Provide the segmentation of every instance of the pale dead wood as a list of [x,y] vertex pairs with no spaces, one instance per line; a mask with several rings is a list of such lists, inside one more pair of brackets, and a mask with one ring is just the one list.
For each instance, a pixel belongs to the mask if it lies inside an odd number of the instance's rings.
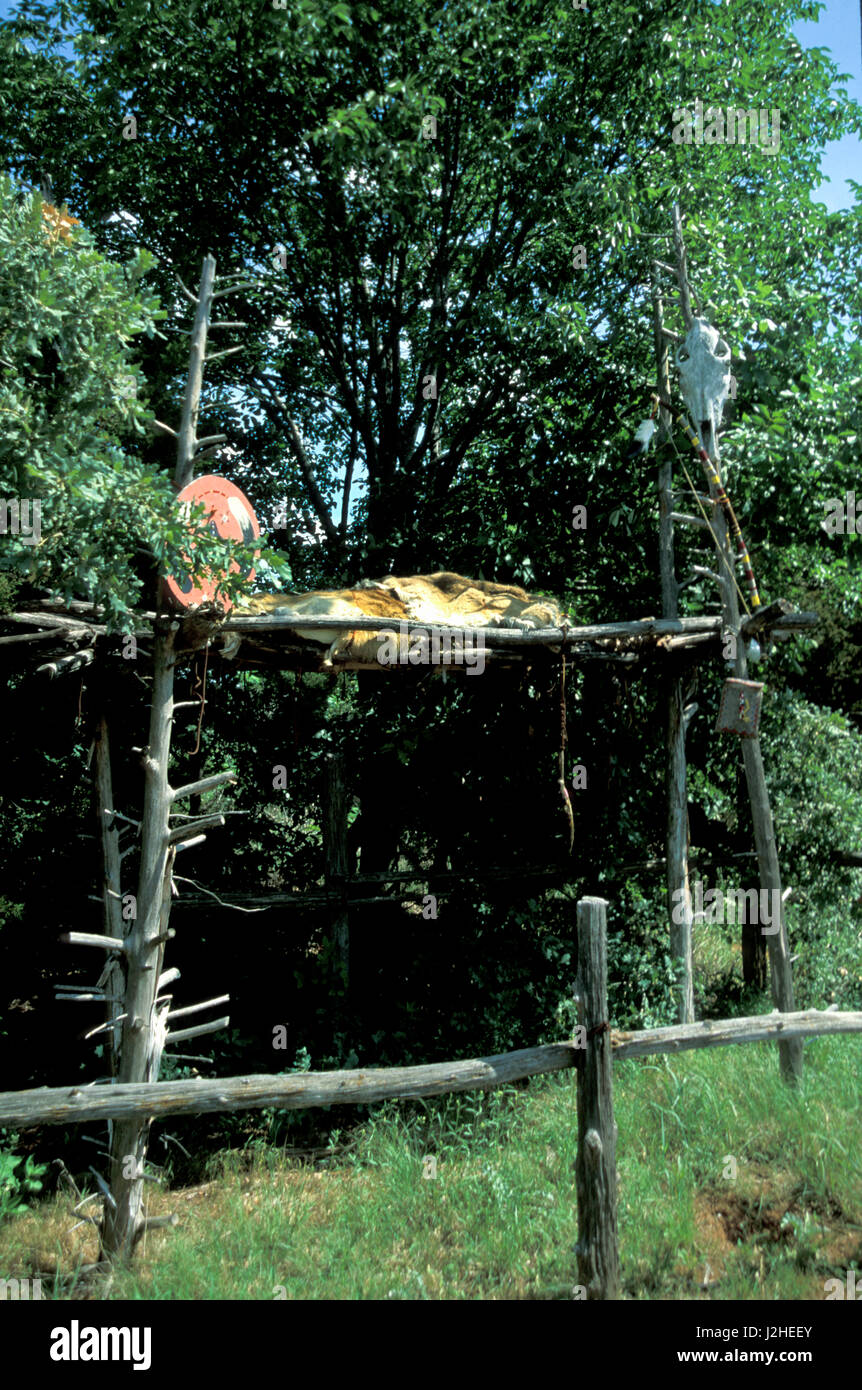
[[95,656],[93,649],[82,649],[66,656],[60,657],[55,661],[43,664],[36,668],[36,674],[46,674],[51,680],[55,677],[92,664]]
[[55,629],[47,629],[34,633],[23,633],[19,635],[0,637],[0,645],[4,646],[9,645],[14,645],[26,643],[41,642],[48,640],[57,641],[57,634]]
[[230,1022],[229,1016],[224,1016],[215,1020],[178,1031],[169,1030],[166,1037],[166,1047],[201,1035],[213,1033],[227,1027]]
[[[237,780],[236,774],[229,772],[222,772],[201,779],[195,782],[187,784],[177,789],[172,790],[170,794],[172,802],[191,796],[200,794],[224,785],[235,784]],[[181,707],[175,703],[174,709]]]
[[206,350],[207,329],[211,313],[216,262],[211,255],[206,255],[204,262],[191,335],[190,357],[181,422],[177,437],[177,454],[174,478],[176,489],[180,492],[193,480],[193,460],[196,444],[196,432]]
[[709,1020],[691,1024],[631,1032],[612,1030],[612,1046],[614,1058],[627,1058],[757,1041],[770,1041],[862,1032],[862,1011],[845,1012],[812,1010],[784,1013],[776,1010],[767,1015],[715,1021]]
[[181,1017],[185,1017],[211,1007],[215,1007],[230,1001],[230,994],[225,994],[220,996],[175,1010],[171,1010],[167,1016],[168,1022]]
[[3,614],[0,620],[5,623],[17,623],[67,633],[77,638],[90,638],[105,631],[104,627],[83,622],[79,619],[38,612],[15,611]]
[[[362,1104],[385,1100],[491,1088],[536,1075],[548,1074],[576,1066],[584,1052],[568,1041],[484,1058],[410,1067],[299,1074],[292,1076],[252,1075],[231,1078],[91,1087],[53,1087],[0,1093],[0,1126],[57,1125],[149,1115],[154,1117],[260,1108],[302,1109],[337,1104]],[[614,1059],[740,1043],[843,1034],[862,1033],[862,1012],[835,1012],[811,1010],[794,1014],[777,1013],[740,1019],[682,1025],[636,1033],[611,1030],[609,1037]]]
[[[106,718],[102,714],[95,740],[96,766],[96,807],[101,837],[103,878],[102,893],[105,935],[121,942],[124,936],[121,890],[121,856],[119,844],[119,831],[113,798],[109,732]],[[105,986],[107,1027],[111,1033],[109,1055],[112,1075],[116,1075],[119,1057],[120,1037],[118,1014],[124,984],[123,971],[115,955],[107,960],[99,982]]]
[[431,1095],[493,1087],[530,1076],[560,1071],[574,1065],[576,1050],[571,1043],[560,1043],[479,1059],[401,1068],[369,1069],[287,1076],[257,1075],[214,1080],[199,1079],[135,1085],[122,1084],[101,1088],[48,1088],[0,1094],[0,1124],[65,1124],[109,1118],[128,1121],[136,1117],[193,1114],[270,1107],[297,1109]]
[[[515,646],[557,644],[569,646],[580,642],[619,637],[646,638],[653,636],[715,631],[721,629],[722,619],[718,615],[667,619],[651,619],[566,628],[522,629],[449,625],[401,619],[406,631],[440,632],[465,637],[482,639]],[[243,632],[289,630],[376,631],[398,635],[399,621],[359,615],[347,618],[323,616],[277,615],[266,614],[232,618],[220,625],[220,632]]]
[[114,952],[122,953],[125,949],[123,941],[107,935],[92,933],[86,933],[70,931],[62,934],[59,939],[65,944],[90,946],[105,949]]
[[[127,976],[123,1001],[124,1013],[118,1084],[147,1084],[157,1080],[165,1029],[156,1008],[156,995],[171,973],[160,974],[171,901],[171,874],[174,851],[168,840],[168,819],[171,801],[167,777],[173,707],[174,660],[172,631],[156,635],[153,658],[153,680],[147,757],[144,761],[145,783],[139,879],[137,897],[138,913],[127,941]],[[101,1253],[111,1259],[129,1259],[143,1227],[143,1178],[149,1123],[147,1115],[138,1112],[113,1125],[111,1148],[111,1190],[113,1203],[105,1206]]]
[[187,842],[189,838],[194,836],[202,830],[218,826],[224,826],[226,822],[224,814],[212,814],[170,829],[168,833],[168,841],[173,844],[178,841]]
[[[687,764],[685,742],[687,723],[684,713],[683,675],[673,667],[663,682],[666,714],[666,750],[665,781],[667,801],[666,838],[666,864],[667,898],[671,952],[679,968],[678,1017],[682,1023],[693,1020],[693,955],[692,940],[693,914],[689,885],[687,819]],[[660,458],[657,482],[659,497],[659,552],[663,619],[678,621],[680,585],[675,570],[674,521],[684,516],[672,510],[673,465],[666,448]],[[657,380],[662,399],[670,400],[670,373],[667,334],[663,320],[663,298],[657,284],[654,293],[653,327]],[[659,639],[665,650],[719,640],[721,626]],[[671,413],[662,405],[659,410],[660,442],[666,442],[671,433]]]

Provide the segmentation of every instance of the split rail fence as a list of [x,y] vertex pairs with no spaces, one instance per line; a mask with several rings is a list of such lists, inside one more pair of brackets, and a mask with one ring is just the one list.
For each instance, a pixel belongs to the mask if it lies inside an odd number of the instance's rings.
[[[0,1127],[29,1127],[37,1124],[64,1125],[104,1119],[135,1124],[162,1117],[269,1107],[292,1109],[415,1098],[478,1089],[487,1090],[528,1077],[575,1068],[578,1074],[577,1095],[578,1142],[576,1180],[579,1238],[577,1246],[578,1282],[589,1299],[613,1299],[620,1295],[620,1268],[617,1225],[616,1128],[613,1111],[612,1060],[757,1041],[785,1042],[825,1035],[862,1033],[862,1013],[812,1010],[679,1025],[631,1032],[612,1029],[608,1022],[606,901],[592,896],[577,903],[578,971],[575,993],[579,1023],[573,1040],[476,1059],[407,1067],[285,1075],[254,1075],[217,1079],[44,1088],[0,1093]],[[157,1218],[143,1226],[174,1224],[176,1218]]]

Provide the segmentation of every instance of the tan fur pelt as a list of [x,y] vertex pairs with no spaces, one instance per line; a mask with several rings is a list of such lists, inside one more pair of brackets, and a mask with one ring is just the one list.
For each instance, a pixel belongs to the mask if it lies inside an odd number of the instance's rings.
[[[401,620],[453,627],[499,627],[530,628],[559,627],[564,615],[554,600],[532,596],[517,586],[466,578],[448,571],[433,574],[407,577],[388,576],[378,581],[364,580],[355,589],[253,595],[238,604],[238,612],[249,615],[263,613],[279,616],[379,617],[391,623]],[[334,659],[375,662],[379,648],[379,635],[372,631],[344,631],[295,628],[301,638],[328,645],[326,666]]]

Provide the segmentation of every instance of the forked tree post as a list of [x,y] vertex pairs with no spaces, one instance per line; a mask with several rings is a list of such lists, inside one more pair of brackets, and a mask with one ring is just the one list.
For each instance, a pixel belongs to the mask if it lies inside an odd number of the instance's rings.
[[[139,878],[134,925],[124,942],[125,982],[118,1081],[123,1084],[157,1082],[166,1035],[170,996],[164,994],[163,985],[169,982],[162,969],[171,906],[172,872],[177,836],[170,826],[171,806],[175,797],[168,780],[174,700],[175,637],[179,622],[156,624],[153,649],[153,675],[148,744],[143,758],[145,777]],[[147,1226],[143,1198],[150,1115],[113,1122],[110,1149],[111,1200],[105,1205],[101,1239],[103,1259],[128,1261]],[[197,422],[213,294],[216,261],[209,254],[204,259],[193,327],[182,420],[178,434],[174,483],[180,491],[193,477]]]
[[[173,630],[156,632],[153,659],[154,666],[149,739],[145,757],[145,787],[140,870],[135,923],[125,942],[126,978],[119,1083],[157,1082],[165,1034],[164,1019],[168,1003],[159,1011],[157,1003],[171,893],[171,871],[175,848],[169,842],[170,789],[167,775],[170,750],[174,676]],[[143,1211],[144,1168],[151,1117],[137,1116],[113,1123],[111,1149],[111,1203],[106,1204],[102,1237],[102,1257],[128,1261],[146,1223]]]

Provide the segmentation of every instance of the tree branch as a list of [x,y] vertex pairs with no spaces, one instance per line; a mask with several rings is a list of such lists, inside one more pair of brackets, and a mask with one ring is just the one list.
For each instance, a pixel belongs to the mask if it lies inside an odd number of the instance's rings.
[[[255,379],[266,389],[278,411],[287,426],[287,437],[295,458],[298,463],[308,490],[312,505],[328,541],[337,547],[339,543],[339,534],[316,480],[311,463],[308,457],[300,435],[287,404],[261,372],[255,372]],[[271,417],[276,417],[270,401],[262,400],[261,404]]]

